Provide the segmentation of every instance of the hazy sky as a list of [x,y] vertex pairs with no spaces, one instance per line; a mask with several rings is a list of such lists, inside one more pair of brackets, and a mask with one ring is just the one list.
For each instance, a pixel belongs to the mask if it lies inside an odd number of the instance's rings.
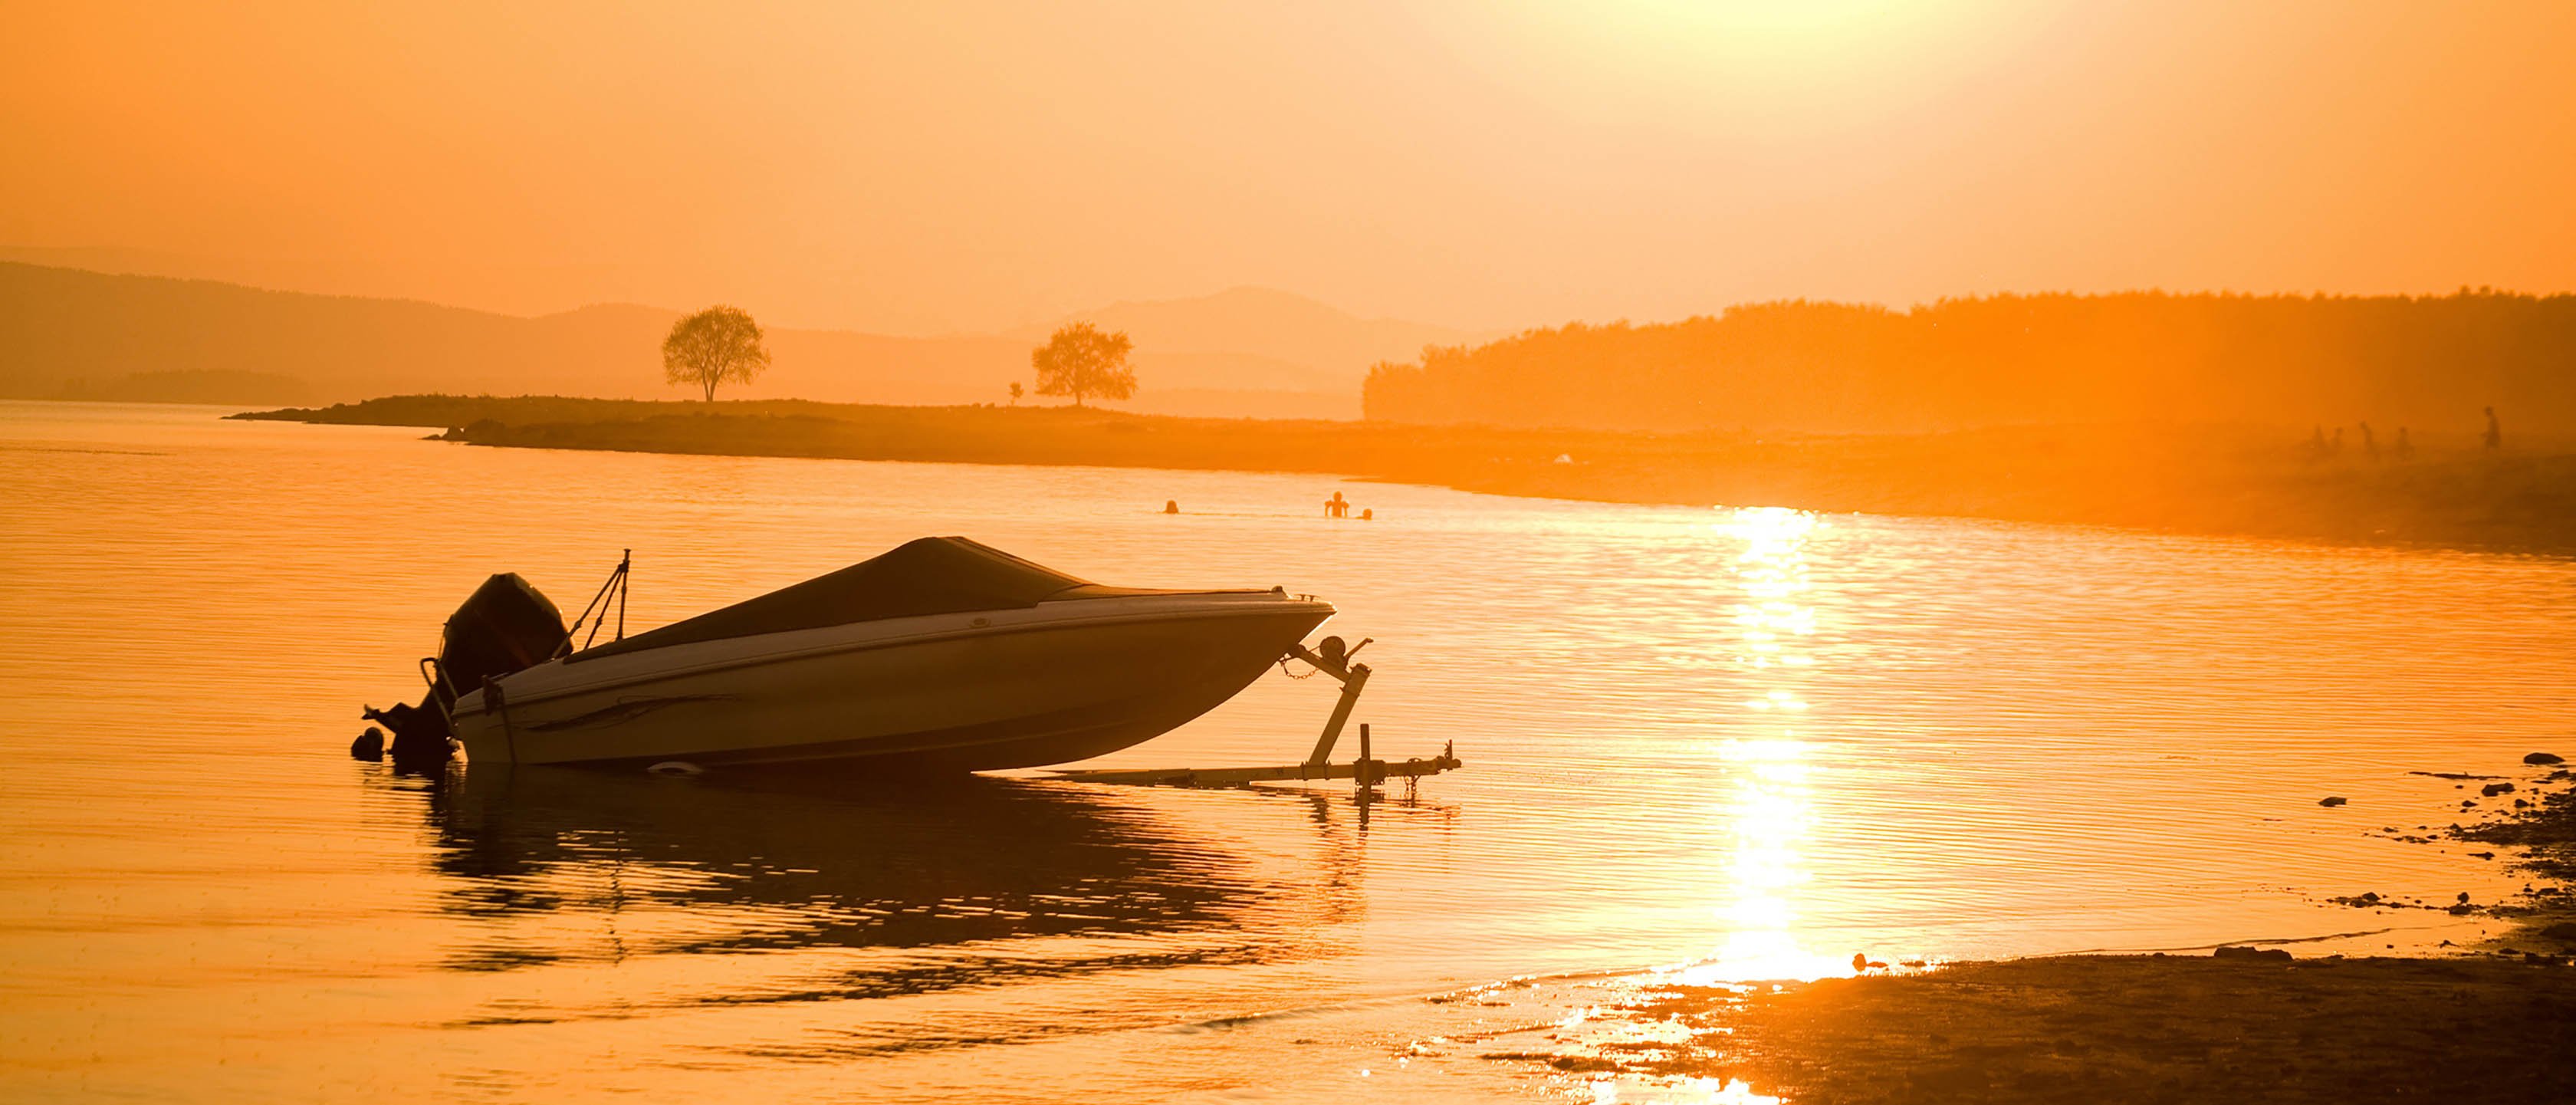
[[538,3],[10,5],[0,54],[0,243],[306,290],[405,296],[526,313],[618,299],[681,307],[732,300],[773,322],[917,332],[1000,327],[1120,299],[1177,297],[1251,283],[1299,291],[1358,312],[1481,327],[1689,315],[1750,298],[1829,297],[1900,303],[1993,290],[2445,291],[2467,283],[2549,292],[2576,287],[2576,3],[2215,2],[2087,3],[1596,0],[1563,3],[779,4]]

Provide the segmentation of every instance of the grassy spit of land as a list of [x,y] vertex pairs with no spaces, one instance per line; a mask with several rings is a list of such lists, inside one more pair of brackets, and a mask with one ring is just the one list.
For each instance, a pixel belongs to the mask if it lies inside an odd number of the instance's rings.
[[1792,506],[1806,509],[2104,525],[2175,532],[2564,553],[2576,552],[2576,452],[2519,449],[2496,454],[2457,448],[2367,459],[2357,446],[2318,457],[2292,432],[2129,425],[2004,428],[1919,435],[1667,434],[1320,421],[1196,419],[1057,407],[907,407],[771,401],[705,403],[426,395],[237,415],[244,418],[439,428],[451,439],[477,445],[852,459],[1309,472],[1512,495],[1659,504]]

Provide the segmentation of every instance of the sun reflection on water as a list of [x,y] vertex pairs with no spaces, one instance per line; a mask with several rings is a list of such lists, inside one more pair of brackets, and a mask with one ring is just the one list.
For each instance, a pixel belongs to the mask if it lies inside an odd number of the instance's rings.
[[1733,564],[1738,599],[1733,620],[1738,629],[1734,661],[1750,694],[1743,703],[1750,717],[1719,750],[1733,780],[1729,900],[1719,911],[1729,933],[1709,959],[1681,969],[1679,981],[1696,982],[1753,978],[1815,978],[1849,971],[1844,962],[1804,949],[1797,935],[1797,891],[1809,877],[1799,850],[1812,821],[1808,762],[1801,729],[1810,706],[1803,691],[1814,670],[1808,642],[1816,630],[1816,612],[1808,600],[1807,543],[1822,523],[1814,514],[1783,508],[1739,508],[1717,530],[1743,545]]
[[1589,1086],[1590,1100],[1596,1105],[1636,1100],[1693,1105],[1780,1105],[1782,1098],[1757,1092],[1747,1083],[1722,1077],[1693,1077],[1669,1084],[1640,1084],[1615,1078],[1595,1079]]

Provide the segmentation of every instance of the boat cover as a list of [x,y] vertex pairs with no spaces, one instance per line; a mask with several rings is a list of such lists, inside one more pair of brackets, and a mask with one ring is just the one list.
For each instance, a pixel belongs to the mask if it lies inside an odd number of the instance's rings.
[[912,616],[1032,607],[1050,598],[1086,598],[1155,592],[1101,586],[1039,565],[964,537],[919,538],[878,556],[816,578],[619,641],[573,654],[576,661],[673,645]]

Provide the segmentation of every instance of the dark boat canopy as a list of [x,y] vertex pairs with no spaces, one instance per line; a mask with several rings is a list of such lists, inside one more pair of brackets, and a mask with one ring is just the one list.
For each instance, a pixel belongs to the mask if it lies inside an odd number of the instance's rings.
[[613,643],[573,654],[575,661],[681,644],[922,615],[1030,608],[1043,601],[1169,592],[1101,586],[1042,566],[964,537],[919,538],[878,556],[822,576]]

